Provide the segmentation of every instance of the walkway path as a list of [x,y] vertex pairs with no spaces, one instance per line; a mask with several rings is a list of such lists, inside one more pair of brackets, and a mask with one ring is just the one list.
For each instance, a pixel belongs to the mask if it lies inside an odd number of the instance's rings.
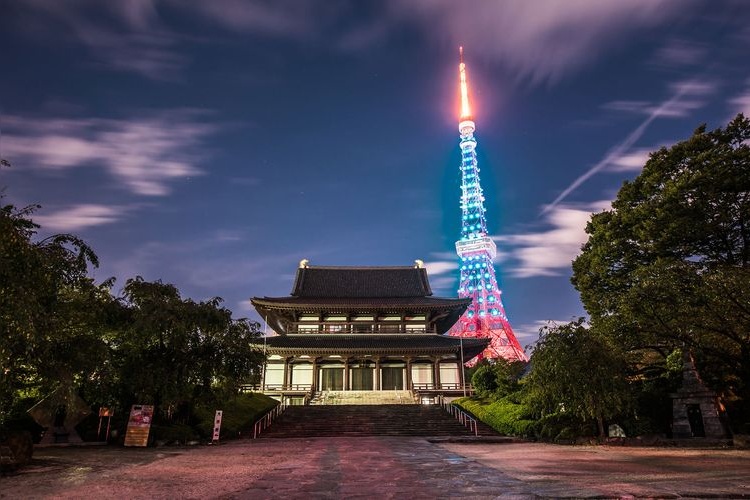
[[618,497],[625,496],[750,498],[750,450],[698,450],[643,448],[575,447],[534,444],[432,444],[420,438],[367,437],[237,441],[214,447],[130,449],[106,447],[36,449],[33,465],[14,475],[0,478],[0,498],[89,498],[93,497],[146,498],[402,498],[587,497]]

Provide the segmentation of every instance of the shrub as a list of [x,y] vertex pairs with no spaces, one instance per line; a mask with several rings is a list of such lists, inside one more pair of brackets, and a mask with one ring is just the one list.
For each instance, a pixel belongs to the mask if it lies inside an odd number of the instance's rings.
[[186,424],[173,424],[169,425],[152,425],[151,429],[150,440],[159,440],[169,442],[177,442],[184,444],[189,441],[195,440],[197,437],[195,430],[190,426]]
[[533,435],[535,423],[531,418],[531,412],[524,404],[514,401],[511,395],[504,398],[493,401],[475,398],[462,398],[453,403],[475,416],[480,420],[494,429],[501,434],[522,437],[528,437]]
[[222,439],[238,437],[251,431],[254,424],[257,419],[277,405],[278,401],[259,393],[245,393],[230,397],[225,397],[210,401],[204,401],[196,404],[193,412],[196,420],[195,429],[203,439],[210,439],[213,434],[213,427],[215,415],[215,410],[223,410],[220,438]]

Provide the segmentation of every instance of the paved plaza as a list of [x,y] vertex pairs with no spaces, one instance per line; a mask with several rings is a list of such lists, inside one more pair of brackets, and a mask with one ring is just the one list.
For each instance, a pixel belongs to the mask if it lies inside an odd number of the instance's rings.
[[0,498],[249,498],[487,498],[502,497],[525,498],[573,497],[750,498],[750,450],[565,446],[531,443],[433,443],[421,438],[367,437],[361,438],[269,439],[235,441],[218,446],[174,447],[139,449],[113,447],[37,448],[32,464],[16,473],[0,478]]

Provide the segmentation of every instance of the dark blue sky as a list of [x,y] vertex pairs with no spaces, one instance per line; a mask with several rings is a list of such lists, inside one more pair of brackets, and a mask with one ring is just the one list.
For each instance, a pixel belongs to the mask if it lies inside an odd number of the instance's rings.
[[750,114],[750,8],[743,1],[637,0],[627,1],[569,0],[456,2],[447,0],[321,1],[159,0],[101,1],[0,0],[0,154],[14,165],[0,172],[0,182],[9,203],[44,205],[35,218],[43,232],[73,232],[86,238],[102,259],[95,278],[118,277],[117,291],[133,275],[175,283],[186,296],[201,299],[220,295],[237,316],[254,316],[248,297],[288,295],[298,262],[305,257],[314,265],[411,265],[416,258],[426,261],[435,293],[454,297],[458,277],[454,244],[459,234],[458,45],[464,45],[477,128],[478,152],[489,227],[499,246],[498,270],[507,314],[522,344],[535,340],[538,327],[548,320],[565,321],[584,312],[570,282],[570,263],[585,240],[584,227],[591,212],[606,208],[623,181],[637,175],[650,151],[687,137],[701,123],[719,127],[740,111]]

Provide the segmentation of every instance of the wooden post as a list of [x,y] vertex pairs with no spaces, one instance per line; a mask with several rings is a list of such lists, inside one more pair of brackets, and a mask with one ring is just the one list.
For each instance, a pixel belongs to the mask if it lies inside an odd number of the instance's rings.
[[317,392],[318,378],[318,368],[317,363],[318,359],[319,358],[315,357],[312,360],[312,372],[311,391],[315,392],[316,390]]
[[375,369],[374,386],[374,390],[379,390],[381,389],[380,385],[381,379],[381,359],[380,357],[376,357],[375,362]]
[[343,380],[344,388],[343,386],[344,391],[348,391],[349,389],[349,359],[347,356],[344,360],[344,375]]
[[412,377],[411,366],[412,358],[410,357],[406,357],[406,390],[411,390],[412,388]]

